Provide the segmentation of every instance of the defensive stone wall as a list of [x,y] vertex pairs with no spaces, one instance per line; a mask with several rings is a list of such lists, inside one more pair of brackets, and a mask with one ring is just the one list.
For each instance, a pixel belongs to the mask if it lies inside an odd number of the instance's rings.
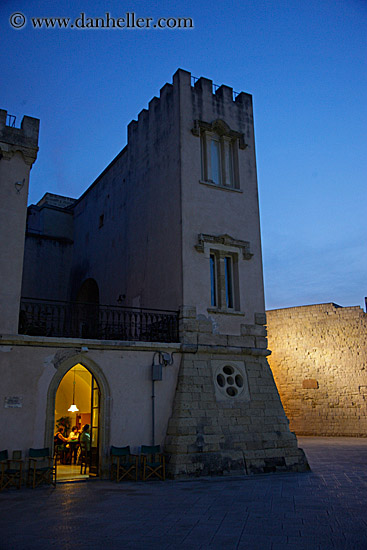
[[267,311],[269,349],[273,354],[268,358],[283,405],[290,422],[290,429],[298,435],[331,436],[367,436],[367,314],[359,307],[343,307],[330,303]]

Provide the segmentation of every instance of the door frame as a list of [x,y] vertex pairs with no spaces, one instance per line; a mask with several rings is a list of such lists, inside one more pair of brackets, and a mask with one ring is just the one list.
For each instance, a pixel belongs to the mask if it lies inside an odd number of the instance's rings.
[[50,383],[47,394],[44,446],[53,449],[53,444],[55,417],[55,403],[57,390],[61,381],[67,372],[74,366],[79,363],[88,370],[96,380],[100,391],[100,399],[99,416],[100,420],[99,431],[99,473],[101,478],[105,477],[108,473],[109,463],[108,464],[110,437],[110,409],[111,395],[109,385],[105,376],[100,366],[87,356],[86,353],[79,353],[66,358],[57,365],[57,370]]

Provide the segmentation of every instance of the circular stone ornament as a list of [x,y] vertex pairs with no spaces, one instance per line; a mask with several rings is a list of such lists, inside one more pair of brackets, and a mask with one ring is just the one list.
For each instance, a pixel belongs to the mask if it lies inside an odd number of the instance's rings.
[[244,382],[243,373],[235,365],[231,364],[227,364],[218,368],[215,374],[215,383],[218,390],[224,395],[228,398],[233,399],[239,396],[243,392],[244,386]]

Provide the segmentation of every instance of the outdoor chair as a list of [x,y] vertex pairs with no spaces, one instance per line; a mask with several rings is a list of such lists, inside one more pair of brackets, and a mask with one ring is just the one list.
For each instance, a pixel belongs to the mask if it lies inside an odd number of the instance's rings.
[[163,481],[165,480],[165,457],[163,453],[161,453],[159,445],[152,446],[148,446],[142,445],[141,448],[142,480],[145,481],[154,475]]
[[0,451],[1,476],[0,479],[0,491],[4,489],[9,486],[15,486],[20,489],[22,481],[22,469],[23,465],[22,456],[22,451],[13,451],[11,460],[8,457],[8,450]]
[[56,460],[50,455],[49,448],[36,449],[30,448],[29,451],[28,472],[27,477],[27,485],[30,485],[35,488],[42,483],[52,484],[52,485],[56,486]]
[[136,481],[138,476],[138,455],[134,455],[130,453],[130,446],[120,447],[111,446],[110,456],[111,458],[111,467],[110,469],[111,481],[115,479],[117,483],[126,477]]

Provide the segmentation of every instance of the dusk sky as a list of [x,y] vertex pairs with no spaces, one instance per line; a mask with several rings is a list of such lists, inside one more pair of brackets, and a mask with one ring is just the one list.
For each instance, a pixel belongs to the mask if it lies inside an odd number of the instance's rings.
[[[77,198],[126,144],[127,126],[180,68],[188,70],[196,77],[204,76],[222,84],[253,94],[266,303],[267,309],[334,301],[342,306],[363,305],[367,289],[366,213],[367,209],[367,0],[247,0],[223,3],[216,0],[157,2],[18,0],[0,0],[2,56],[0,107],[17,117],[18,126],[24,114],[41,119],[38,159],[32,169],[29,202],[36,203],[46,191]],[[122,29],[32,28],[31,17],[79,17],[82,11],[86,17],[104,17],[107,11],[115,20],[132,11],[139,17],[166,18],[191,17],[194,29]],[[23,13],[27,21],[24,27],[15,30],[8,21],[13,13]],[[22,21],[18,15],[13,21],[19,26]],[[245,240],[247,235],[234,235]]]

